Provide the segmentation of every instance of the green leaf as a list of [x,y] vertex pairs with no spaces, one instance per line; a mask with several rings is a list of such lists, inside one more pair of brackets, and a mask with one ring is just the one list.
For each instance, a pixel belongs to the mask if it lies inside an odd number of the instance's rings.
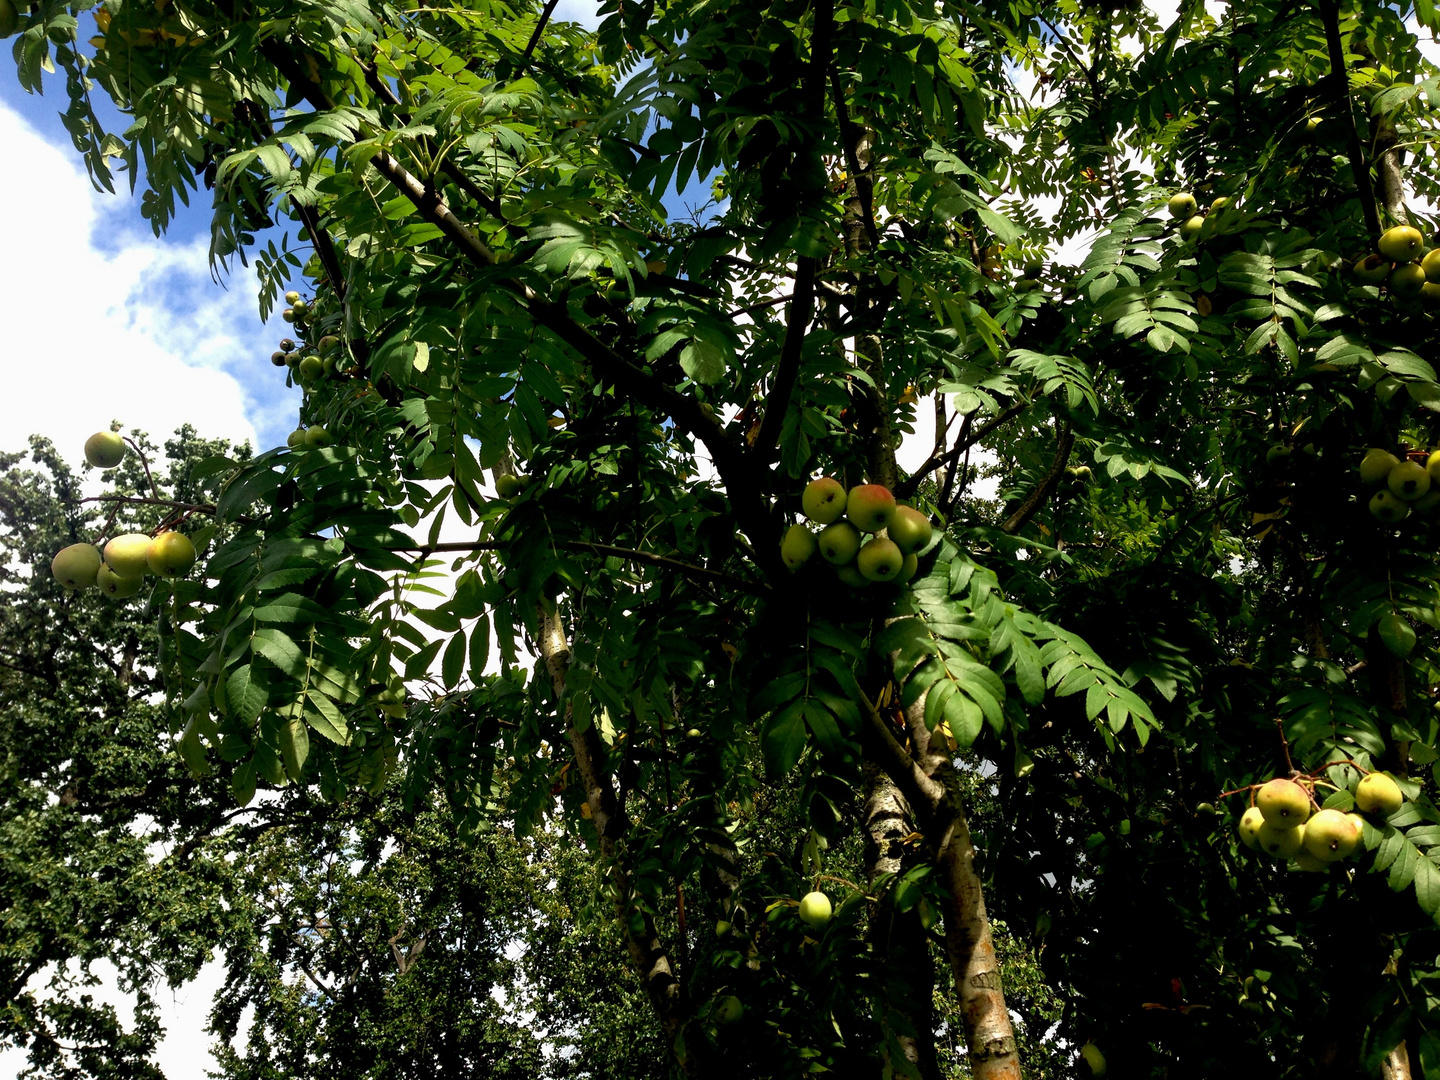
[[466,633],[462,630],[453,635],[445,648],[441,670],[443,683],[447,690],[453,690],[459,683],[465,667],[466,651]]
[[761,732],[761,744],[768,777],[776,781],[789,772],[798,763],[807,743],[807,731],[803,702],[794,702],[782,711],[768,718]]
[[266,687],[252,679],[252,667],[248,665],[243,665],[229,673],[225,686],[226,703],[231,716],[249,725],[253,725],[260,715],[268,701],[268,695]]
[[298,678],[305,670],[305,656],[297,644],[283,631],[273,628],[262,628],[255,631],[251,639],[251,646],[254,651],[269,661],[286,674]]
[[332,742],[341,745],[348,745],[350,740],[348,727],[343,715],[333,701],[322,693],[312,690],[307,693],[307,700],[314,710],[307,713],[307,718],[311,726],[320,734]]

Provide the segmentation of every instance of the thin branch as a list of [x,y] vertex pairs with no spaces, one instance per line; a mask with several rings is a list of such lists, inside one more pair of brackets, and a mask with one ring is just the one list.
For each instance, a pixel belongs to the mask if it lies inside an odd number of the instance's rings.
[[292,198],[292,207],[310,235],[316,253],[339,299],[343,301],[347,291],[347,284],[331,234],[321,224],[318,216],[313,207],[303,204]]
[[859,696],[859,704],[866,723],[861,738],[868,738],[877,754],[877,762],[897,785],[911,808],[927,825],[933,824],[937,812],[947,799],[944,786],[929,776],[898,741],[873,703],[862,692]]
[[157,505],[185,511],[213,514],[216,508],[213,504],[194,504],[165,499],[136,496],[112,495],[106,495],[79,499],[62,499],[61,502],[67,505],[95,502],[116,502],[131,505]]
[[558,3],[558,0],[548,0],[543,10],[516,69],[515,78],[519,77],[528,65],[540,40],[547,23]]
[[1009,535],[1019,531],[1042,506],[1056,487],[1068,461],[1074,440],[1071,424],[1067,423],[1062,426],[1055,455],[1050,468],[1040,484],[1012,515],[1002,523],[1001,529]]
[[783,422],[798,379],[805,333],[812,316],[816,273],[819,259],[802,255],[797,261],[797,277],[787,316],[787,325],[779,362],[766,409],[754,446],[754,452],[762,460],[767,460],[778,444]]
[[1316,0],[1327,42],[1333,98],[1342,115],[1340,119],[1345,133],[1349,160],[1367,230],[1373,236],[1378,236],[1381,231],[1378,212],[1365,155],[1356,126],[1349,92],[1348,75],[1339,25],[1339,5],[1337,0]]
[[761,301],[726,312],[724,318],[731,319],[760,310],[782,304],[793,299],[795,293],[791,293]]
[[1021,402],[1009,407],[967,436],[966,432],[970,426],[972,414],[967,414],[960,433],[960,438],[953,448],[938,458],[934,453],[909,476],[895,485],[896,498],[905,498],[914,493],[922,479],[941,466],[951,468],[963,452],[1024,411],[1029,403]]

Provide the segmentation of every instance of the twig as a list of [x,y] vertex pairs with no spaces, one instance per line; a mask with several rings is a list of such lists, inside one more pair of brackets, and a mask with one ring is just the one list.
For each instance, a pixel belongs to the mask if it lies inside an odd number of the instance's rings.
[[515,78],[519,77],[528,65],[537,46],[548,21],[557,5],[559,0],[548,0],[542,12],[516,69]]
[[1074,439],[1071,425],[1067,422],[1062,428],[1056,452],[1049,470],[1039,485],[1014,513],[1001,524],[1001,530],[1010,535],[1018,532],[1043,505],[1055,488],[1069,458]]
[[957,444],[940,458],[933,454],[908,477],[896,485],[895,494],[898,499],[911,495],[924,477],[941,466],[951,467],[961,454],[1022,412],[1028,407],[1028,403],[1020,402],[1007,408],[995,417],[983,424],[971,434],[967,435],[973,414],[966,414]]
[[819,262],[815,257],[801,256],[797,261],[797,277],[787,316],[787,325],[778,365],[769,400],[754,446],[754,452],[762,460],[767,459],[778,444],[782,426],[799,374],[804,336],[812,315],[815,277]]

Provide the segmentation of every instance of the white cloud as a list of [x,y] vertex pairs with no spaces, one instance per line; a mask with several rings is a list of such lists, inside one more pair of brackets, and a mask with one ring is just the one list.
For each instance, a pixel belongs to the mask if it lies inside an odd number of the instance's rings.
[[251,275],[242,269],[226,292],[211,281],[203,238],[184,245],[167,244],[132,230],[124,197],[96,194],[73,150],[50,145],[12,109],[0,104],[0,144],[25,168],[0,171],[0,205],[34,209],[6,216],[6,257],[0,260],[0,289],[10,309],[3,346],[5,394],[0,395],[0,448],[21,449],[30,433],[50,436],[67,459],[78,465],[84,438],[116,419],[162,440],[187,420],[203,435],[261,444],[256,432],[270,436],[293,425],[294,400],[285,403],[277,385],[284,382],[267,360],[280,334],[266,331],[257,317]]

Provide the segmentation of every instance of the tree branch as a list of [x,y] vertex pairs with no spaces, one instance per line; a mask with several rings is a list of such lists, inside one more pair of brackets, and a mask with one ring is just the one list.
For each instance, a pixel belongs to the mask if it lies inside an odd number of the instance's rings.
[[546,25],[558,3],[558,0],[548,0],[542,12],[516,69],[516,78],[520,76],[528,65],[545,29]]
[[1348,155],[1366,227],[1372,236],[1378,236],[1381,231],[1375,197],[1364,152],[1354,120],[1354,112],[1349,94],[1348,75],[1339,25],[1339,0],[1316,0],[1324,29],[1328,50],[1333,99],[1341,113],[1340,119],[1346,138]]
[[1069,422],[1062,427],[1056,452],[1049,470],[1039,485],[1023,503],[1001,524],[1001,529],[1009,535],[1019,531],[1041,507],[1056,487],[1067,462],[1075,439]]
[[802,255],[797,261],[796,281],[787,315],[787,326],[776,373],[771,389],[769,402],[754,444],[754,451],[761,461],[769,459],[778,443],[784,419],[798,380],[804,337],[812,315],[818,259]]
[[897,484],[894,493],[898,499],[907,497],[915,491],[923,478],[941,466],[950,468],[964,451],[982,440],[1026,409],[1029,404],[1021,402],[1009,407],[967,436],[966,431],[970,424],[971,414],[967,414],[960,437],[955,446],[941,456],[934,453],[909,476]]

